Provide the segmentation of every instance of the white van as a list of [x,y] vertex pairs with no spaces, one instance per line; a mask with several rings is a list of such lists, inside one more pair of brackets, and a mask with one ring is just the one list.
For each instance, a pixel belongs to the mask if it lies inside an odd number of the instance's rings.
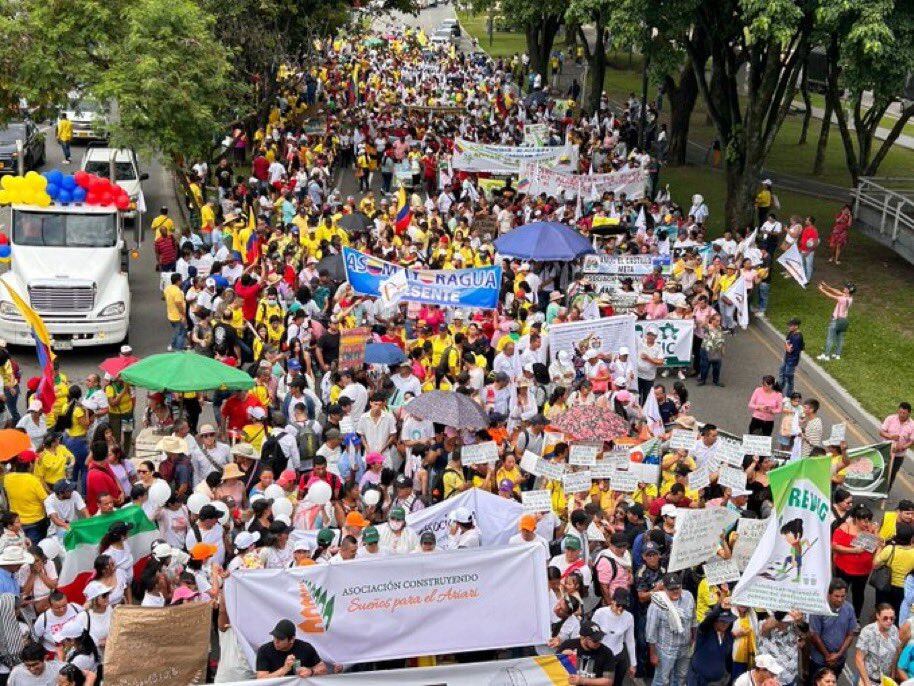
[[131,220],[135,217],[137,206],[141,211],[145,211],[145,201],[142,197],[141,181],[148,179],[148,174],[140,172],[136,155],[134,151],[129,149],[117,149],[90,144],[85,151],[81,165],[81,169],[87,172],[103,178],[109,178],[111,161],[113,155],[115,166],[115,180],[118,185],[125,189],[133,205],[130,211],[126,212],[125,216]]

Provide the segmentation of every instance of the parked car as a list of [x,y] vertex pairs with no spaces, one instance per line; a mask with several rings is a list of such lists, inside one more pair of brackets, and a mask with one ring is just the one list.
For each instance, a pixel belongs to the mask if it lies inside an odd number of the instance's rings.
[[459,23],[456,18],[449,18],[443,20],[435,31],[449,30],[454,37],[459,38],[461,35],[461,31]]
[[82,96],[78,91],[72,91],[68,97],[68,105],[63,111],[72,124],[74,142],[81,140],[107,140],[107,129],[109,121],[109,113],[106,107],[100,103],[90,98]]
[[24,167],[25,171],[37,169],[44,164],[46,158],[45,149],[45,136],[31,120],[9,122],[5,127],[0,128],[0,175],[18,174],[18,163],[17,140],[21,140],[23,144]]

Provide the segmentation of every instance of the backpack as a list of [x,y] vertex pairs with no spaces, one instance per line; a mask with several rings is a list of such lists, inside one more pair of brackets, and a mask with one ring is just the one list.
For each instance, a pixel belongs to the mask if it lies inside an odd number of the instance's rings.
[[278,438],[274,435],[270,435],[264,442],[261,449],[261,463],[271,469],[277,478],[286,468],[288,463],[288,459],[281,447]]
[[593,563],[594,575],[594,581],[592,588],[596,596],[602,598],[602,585],[597,578],[597,567],[600,561],[604,559],[609,561],[612,571],[612,580],[614,580],[618,574],[618,563],[604,550],[599,553]]
[[310,469],[309,464],[313,466],[313,461],[320,446],[320,442],[316,434],[309,421],[303,426],[298,428],[296,440],[300,456],[300,462],[303,470]]
[[460,474],[460,472],[451,468],[446,468],[436,475],[433,481],[430,496],[433,501],[438,502],[447,499],[455,494],[453,491],[449,496],[445,497],[444,494],[445,489],[444,480],[445,475],[449,473]]
[[435,369],[436,376],[436,380],[440,381],[441,378],[448,373],[450,369],[449,362],[450,354],[454,351],[455,347],[453,345],[449,345],[443,351],[438,364]]

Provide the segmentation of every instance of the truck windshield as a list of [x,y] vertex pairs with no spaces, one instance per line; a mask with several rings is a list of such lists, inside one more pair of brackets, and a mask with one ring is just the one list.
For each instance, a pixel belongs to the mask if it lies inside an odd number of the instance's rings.
[[116,243],[117,237],[116,214],[76,214],[15,210],[13,220],[13,243],[26,246],[73,247],[113,247]]
[[[129,162],[115,162],[115,167],[116,181],[132,181],[137,179],[134,166]],[[84,170],[88,173],[96,175],[103,178],[109,178],[109,162],[101,160],[91,160],[86,162]]]

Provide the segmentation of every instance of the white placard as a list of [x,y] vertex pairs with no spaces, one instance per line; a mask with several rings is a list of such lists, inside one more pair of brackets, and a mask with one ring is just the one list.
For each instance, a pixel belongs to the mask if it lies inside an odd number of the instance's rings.
[[615,464],[610,460],[604,459],[602,460],[597,460],[591,468],[590,470],[592,479],[607,479],[611,478]]
[[704,563],[714,555],[720,546],[720,536],[726,528],[738,519],[738,515],[729,509],[718,507],[713,508],[695,509],[677,508],[676,522],[668,568],[670,572],[677,571]]
[[846,440],[846,425],[844,422],[832,425],[829,440],[835,442],[839,443]]
[[719,458],[719,462],[725,462],[735,467],[742,468],[742,464],[744,455],[742,443],[725,437],[718,437],[717,446],[715,450],[716,457]]
[[521,491],[522,504],[526,512],[550,512],[552,508],[551,494],[546,490],[535,490],[531,491]]
[[521,457],[519,465],[520,469],[528,473],[538,476],[540,475],[539,464],[541,460],[540,456],[526,449]]
[[747,455],[766,456],[772,455],[772,440],[770,436],[763,436],[748,434],[743,434],[742,449],[743,453]]
[[561,463],[556,463],[540,458],[537,469],[539,470],[539,474],[549,479],[560,480],[565,472],[565,465]]
[[732,467],[728,465],[723,465],[719,471],[718,480],[719,487],[728,487],[735,491],[742,492],[746,490],[747,475],[743,470]]
[[592,466],[595,464],[597,457],[601,450],[600,446],[585,444],[572,444],[569,449],[569,465],[576,466]]
[[566,494],[570,494],[589,491],[592,485],[592,475],[590,470],[576,472],[571,472],[561,475],[563,488]]
[[631,493],[637,490],[639,481],[638,475],[632,472],[614,469],[610,478],[610,486],[611,490],[621,492]]
[[740,518],[738,522],[736,531],[737,537],[736,541],[733,547],[731,559],[735,561],[740,570],[744,571],[752,554],[759,543],[764,533],[767,526],[767,519],[762,520],[758,519]]
[[619,446],[610,451],[604,453],[604,460],[609,461],[610,463],[620,467],[625,467],[629,461],[629,455],[630,449],[625,446]]
[[688,451],[692,450],[698,437],[698,432],[684,429],[673,429],[669,442],[669,448],[673,450],[684,449]]
[[875,551],[880,541],[879,537],[874,534],[867,532],[859,532],[851,543],[852,547],[860,548],[871,553]]
[[740,577],[741,573],[736,563],[732,560],[726,560],[719,558],[713,558],[707,562],[703,566],[705,577],[709,586],[714,586],[737,581]]
[[461,462],[463,466],[468,466],[483,463],[495,462],[498,458],[498,451],[497,444],[493,441],[488,441],[483,443],[461,446]]
[[660,465],[650,464],[635,462],[628,462],[628,471],[637,475],[639,482],[652,485],[657,485],[660,478]]
[[689,473],[688,478],[688,486],[690,490],[699,490],[704,488],[710,484],[710,476],[708,466],[705,465]]

